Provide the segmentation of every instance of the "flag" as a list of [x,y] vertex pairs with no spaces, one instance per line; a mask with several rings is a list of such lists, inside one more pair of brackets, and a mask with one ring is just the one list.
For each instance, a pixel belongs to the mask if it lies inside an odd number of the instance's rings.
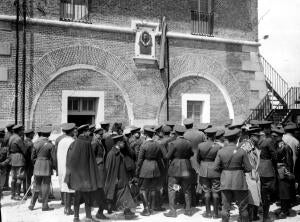
[[164,16],[162,20],[162,26],[161,43],[160,53],[159,68],[160,70],[165,68],[166,49],[166,40],[167,26],[165,16]]

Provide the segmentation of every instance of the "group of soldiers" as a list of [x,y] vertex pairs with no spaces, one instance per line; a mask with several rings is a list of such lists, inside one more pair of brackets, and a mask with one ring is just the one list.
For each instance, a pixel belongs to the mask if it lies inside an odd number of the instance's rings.
[[[169,211],[163,214],[167,217],[177,217],[177,203],[184,204],[184,215],[191,216],[195,213],[192,208],[200,203],[205,205],[204,218],[221,218],[224,222],[229,221],[232,204],[236,203],[239,210],[239,222],[259,220],[258,212],[261,207],[264,222],[270,221],[269,214],[270,205],[276,202],[281,207],[275,212],[278,218],[288,218],[291,207],[296,204],[297,185],[299,181],[299,162],[298,158],[299,144],[298,137],[299,129],[295,123],[290,122],[284,126],[276,126],[269,121],[252,120],[249,124],[227,124],[223,129],[214,127],[209,124],[201,124],[195,128],[193,119],[185,119],[182,126],[169,121],[162,125],[138,127],[132,126],[124,128],[121,123],[115,123],[110,127],[110,122],[101,122],[99,127],[87,124],[78,127],[73,123],[61,124],[62,134],[53,142],[49,140],[52,128],[49,124],[37,130],[38,138],[33,140],[35,132],[31,129],[24,131],[24,126],[11,124],[4,129],[0,129],[0,145],[1,189],[7,189],[9,172],[11,175],[11,199],[21,200],[21,186],[26,197],[31,194],[30,210],[34,210],[36,200],[41,199],[43,211],[53,210],[48,204],[52,174],[54,169],[58,178],[65,215],[74,215],[74,222],[79,221],[79,209],[81,203],[85,203],[86,219],[94,221],[90,211],[93,206],[98,208],[96,219],[110,219],[102,213],[105,209],[109,215],[114,211],[123,210],[126,220],[136,217],[134,209],[140,200],[143,205],[142,216],[149,216],[155,211],[167,211],[162,205],[166,201],[169,205]],[[32,193],[28,192],[33,184]],[[32,184],[31,176],[35,176]]]

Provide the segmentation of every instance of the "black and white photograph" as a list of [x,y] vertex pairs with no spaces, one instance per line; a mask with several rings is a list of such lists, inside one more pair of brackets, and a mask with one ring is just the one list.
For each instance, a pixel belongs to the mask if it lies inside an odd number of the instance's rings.
[[40,0],[0,0],[0,222],[84,222],[121,221],[170,222],[300,222],[300,217],[300,51],[300,0]]

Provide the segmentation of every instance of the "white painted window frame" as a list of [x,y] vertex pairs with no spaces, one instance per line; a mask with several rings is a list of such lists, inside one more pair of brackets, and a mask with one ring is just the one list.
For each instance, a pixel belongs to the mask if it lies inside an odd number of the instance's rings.
[[61,123],[66,123],[68,118],[68,97],[84,97],[97,98],[98,100],[97,111],[96,109],[95,124],[98,125],[99,125],[100,122],[104,120],[104,103],[105,95],[104,91],[88,91],[68,90],[62,90],[62,94],[61,113]]
[[209,94],[195,93],[191,94],[187,93],[183,94],[181,94],[182,100],[182,121],[187,118],[187,102],[190,101],[199,101],[203,102],[202,121],[201,119],[202,123],[210,123],[210,96]]

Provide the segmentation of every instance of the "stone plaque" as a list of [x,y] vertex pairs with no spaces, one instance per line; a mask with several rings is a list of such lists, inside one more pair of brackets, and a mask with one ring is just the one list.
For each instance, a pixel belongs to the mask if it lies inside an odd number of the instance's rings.
[[2,42],[4,43],[0,43],[0,55],[6,55],[10,56],[11,54],[11,46],[10,42]]
[[0,81],[7,81],[8,79],[8,68],[6,67],[0,67]]

